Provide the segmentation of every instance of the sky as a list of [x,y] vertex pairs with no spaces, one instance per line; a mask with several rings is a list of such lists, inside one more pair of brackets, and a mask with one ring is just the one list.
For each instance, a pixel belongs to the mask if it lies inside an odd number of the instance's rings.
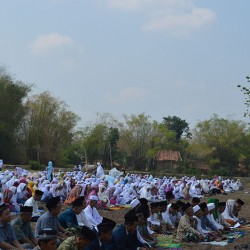
[[33,94],[48,91],[54,96],[67,104],[70,110],[76,113],[81,119],[82,124],[96,118],[96,114],[109,113],[119,119],[123,113],[127,115],[144,113],[160,123],[164,116],[177,116],[187,121],[192,129],[200,121],[211,118],[214,113],[220,117],[248,121],[243,116],[245,111],[244,98],[237,85],[246,83],[245,77],[250,74],[250,34],[249,30],[250,18],[250,0],[98,0],[0,0],[0,65],[5,67],[18,80],[34,85]]

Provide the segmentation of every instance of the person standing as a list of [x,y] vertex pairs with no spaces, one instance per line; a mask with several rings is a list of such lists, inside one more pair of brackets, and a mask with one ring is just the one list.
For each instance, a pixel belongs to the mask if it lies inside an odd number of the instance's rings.
[[54,169],[52,161],[49,161],[48,164],[46,171],[47,169],[47,179],[51,182],[53,179],[53,175]]

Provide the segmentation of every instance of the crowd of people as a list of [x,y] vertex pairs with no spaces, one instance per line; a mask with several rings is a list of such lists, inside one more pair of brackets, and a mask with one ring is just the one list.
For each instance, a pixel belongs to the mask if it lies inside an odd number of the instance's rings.
[[[74,168],[74,171],[64,173],[60,170],[55,174],[52,162],[49,162],[46,171],[31,173],[25,169],[18,167],[13,170],[0,171],[0,249],[36,249],[47,250],[58,249],[62,250],[79,249],[95,250],[102,249],[134,250],[153,249],[157,247],[157,235],[175,235],[179,242],[219,241],[224,239],[223,232],[229,231],[231,227],[237,223],[241,224],[246,222],[238,215],[244,203],[241,199],[235,200],[228,199],[227,202],[222,202],[218,199],[208,199],[208,203],[201,200],[212,194],[225,195],[243,188],[240,180],[224,180],[220,177],[215,177],[211,180],[205,179],[198,180],[195,176],[178,178],[174,177],[167,177],[155,178],[151,175],[125,174],[112,167],[107,176],[99,162],[94,173],[83,172],[80,167]],[[132,208],[124,215],[124,224],[116,225],[115,221],[101,216],[98,210],[122,205],[128,205]]]

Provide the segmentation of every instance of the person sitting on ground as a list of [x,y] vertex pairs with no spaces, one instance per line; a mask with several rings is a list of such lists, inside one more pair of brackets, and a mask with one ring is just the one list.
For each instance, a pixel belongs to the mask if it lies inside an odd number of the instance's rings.
[[72,202],[72,208],[69,208],[62,213],[60,214],[58,218],[60,223],[63,228],[68,229],[73,233],[76,234],[78,229],[79,229],[77,218],[77,214],[78,216],[86,206],[85,199],[83,196],[78,198]]
[[[147,218],[149,215],[150,214],[149,211],[148,211],[143,208],[140,208],[136,214],[138,217],[137,234],[139,241],[144,245],[150,247],[148,248],[156,247],[156,245],[157,239],[148,231],[147,222]],[[142,212],[139,212],[140,211]]]
[[96,208],[97,207],[98,197],[93,195],[90,196],[90,201],[88,206],[83,210],[85,215],[85,220],[84,224],[91,229],[95,228],[96,230],[98,225],[102,222],[103,217],[99,214]]
[[197,229],[197,221],[194,217],[193,219],[193,208],[190,203],[187,203],[183,208],[184,214],[180,220],[177,230],[177,239],[181,241],[192,242],[204,241],[204,237]]
[[39,231],[37,238],[38,242],[38,246],[32,249],[34,250],[56,250],[57,248],[56,244],[57,242],[57,231],[48,229],[44,230]]
[[27,199],[28,200],[32,195],[32,194],[30,195],[27,185],[24,183],[20,183],[17,188],[17,203],[19,204],[23,204],[23,206]]
[[4,204],[3,203],[0,207],[0,249],[15,249],[13,250],[20,249],[24,249],[18,241],[16,237],[15,233],[11,225],[10,226],[11,217],[9,208]]
[[247,221],[246,220],[245,218],[239,218],[238,215],[239,211],[240,212],[242,207],[245,203],[240,199],[237,199],[234,207],[233,212],[234,216],[239,219],[239,223],[242,224],[243,224]]
[[208,209],[207,204],[206,202],[203,202],[199,204],[199,206],[203,213],[203,217],[201,218],[201,222],[202,224],[201,225],[204,230],[213,231],[217,231],[217,228],[211,223],[210,222],[207,217],[208,213]]
[[106,209],[110,204],[110,202],[107,191],[106,192],[106,187],[103,185],[99,185],[99,190],[97,195],[98,195],[99,202],[98,205],[99,209]]
[[179,207],[177,211],[176,219],[175,223],[175,227],[177,228],[180,220],[181,218],[184,214],[183,208],[185,205],[185,203],[179,200],[175,203],[178,207]]
[[117,226],[113,231],[113,240],[115,247],[116,250],[144,250],[148,248],[144,247],[142,243],[138,240],[136,228],[138,223],[138,216],[134,213],[135,212],[131,210],[126,213],[124,217],[125,221],[125,223]]
[[230,226],[232,226],[227,222],[226,221],[223,215],[223,213],[225,210],[226,206],[226,202],[220,202],[219,201],[217,210],[218,212],[218,220],[217,218],[218,223],[222,225],[226,231],[230,230]]
[[[46,203],[49,199],[53,197],[53,196],[50,189],[51,189],[51,185],[52,184],[46,183],[44,187],[43,186],[42,190],[44,193],[41,199],[41,203],[42,202]],[[49,182],[48,180],[45,182]]]
[[35,230],[35,235],[37,236],[39,231],[49,228],[56,231],[57,233],[58,244],[59,244],[69,236],[70,236],[74,235],[72,233],[68,232],[61,226],[59,221],[58,216],[61,210],[62,205],[61,204],[60,196],[59,196],[51,198],[46,204],[47,209],[48,207],[48,211],[40,216],[37,222]]
[[11,220],[11,225],[15,233],[16,237],[20,244],[22,244],[22,247],[26,249],[34,248],[37,244],[37,240],[36,240],[32,231],[31,224],[30,224],[32,217],[32,215],[33,207],[27,206],[22,206],[20,209],[20,213],[19,217],[12,221]]
[[164,212],[162,212],[162,217],[169,226],[169,230],[175,230],[176,218],[177,212],[179,208],[175,203],[173,203],[168,205],[166,211]]
[[147,220],[150,216],[150,208],[148,202],[148,200],[144,198],[139,199],[141,200],[135,199],[130,203],[132,209],[138,217],[137,234],[138,238],[140,242],[151,247],[156,246],[156,240],[157,242],[156,235],[157,237],[156,233],[149,228]]
[[92,230],[85,226],[82,226],[75,236],[68,237],[66,240],[61,243],[58,249],[59,250],[85,250],[88,245],[96,238],[96,233]]
[[[229,199],[226,203],[226,207],[223,213],[222,214],[222,215],[226,221],[228,223],[232,226],[236,224],[238,220],[238,219],[234,214],[236,204],[235,200]],[[238,209],[242,208],[239,205]]]
[[91,242],[88,246],[83,249],[86,250],[93,250],[110,249],[114,250],[116,249],[118,250],[120,248],[114,248],[114,245],[112,241],[112,234],[113,230],[116,225],[116,222],[110,219],[104,217],[102,221],[97,227],[98,232],[97,236],[94,241]]
[[[211,231],[206,229],[202,227],[202,220],[204,215],[202,210],[200,206],[201,205],[197,205],[193,207],[194,216],[193,216],[197,221],[197,232],[198,230],[200,234],[202,234],[206,241],[211,241],[212,239],[212,235],[210,238],[210,233]],[[214,240],[214,237],[213,238]]]
[[158,219],[157,218],[158,210],[158,206],[159,202],[154,202],[150,203],[150,215],[148,219],[147,220],[147,221],[149,225],[150,230],[155,231],[153,232],[159,233],[160,231],[160,223]]
[[172,231],[172,228],[170,224],[167,224],[169,223],[165,221],[162,215],[162,213],[166,211],[167,210],[168,202],[167,200],[159,202],[158,203],[158,208],[157,219],[160,223],[160,231],[156,233],[163,234],[168,234],[171,229]]
[[24,206],[28,206],[33,207],[32,218],[31,222],[36,222],[39,217],[40,217],[41,213],[38,208],[39,204],[38,202],[40,201],[42,197],[44,192],[43,192],[39,190],[35,190],[35,192],[33,196],[27,200],[26,201],[24,204]]
[[215,210],[215,204],[213,203],[208,203],[207,205],[208,209],[208,213],[207,217],[211,224],[213,224],[213,225],[216,229],[221,231],[225,229],[224,228],[223,225],[219,224],[215,219],[213,214]]
[[193,197],[191,203],[192,207],[196,206],[197,205],[200,203],[200,198],[196,197]]

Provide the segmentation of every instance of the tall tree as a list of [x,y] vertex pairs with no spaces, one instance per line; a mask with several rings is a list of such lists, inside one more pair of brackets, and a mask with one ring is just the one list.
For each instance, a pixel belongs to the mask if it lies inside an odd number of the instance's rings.
[[231,174],[237,171],[237,167],[239,163],[243,158],[249,161],[250,157],[248,146],[250,142],[249,130],[246,124],[240,121],[231,120],[220,118],[215,114],[211,119],[198,123],[193,131],[191,143],[190,148],[191,153],[196,156],[196,158],[202,159],[207,161],[211,167],[219,168],[218,167],[225,169],[225,174]]
[[65,103],[56,99],[49,92],[45,92],[38,95],[32,96],[27,103],[28,113],[25,120],[23,124],[23,130],[24,144],[28,158],[34,160],[45,163],[49,160],[58,161],[60,160],[60,156],[62,152],[71,142],[73,137],[74,129],[79,118],[73,112],[69,111]]
[[190,132],[189,131],[189,124],[184,120],[176,116],[166,116],[168,117],[163,117],[163,124],[165,124],[169,130],[175,132],[176,136],[176,141],[177,143],[181,140],[182,136],[187,137],[187,138],[191,136]]
[[20,160],[17,153],[18,149],[19,137],[19,133],[20,125],[22,124],[23,118],[26,112],[25,105],[24,107],[23,103],[28,94],[32,87],[20,81],[16,81],[4,68],[0,68],[0,158],[2,158],[7,162],[17,162]]
[[[243,85],[238,84],[240,85],[236,86],[240,88],[240,89],[243,93],[245,97],[245,103],[244,103],[246,107],[246,110],[244,114],[245,118],[246,116],[250,116],[250,110],[249,112],[250,102],[250,87]],[[247,84],[250,83],[250,76],[248,76],[246,77],[247,81]]]

